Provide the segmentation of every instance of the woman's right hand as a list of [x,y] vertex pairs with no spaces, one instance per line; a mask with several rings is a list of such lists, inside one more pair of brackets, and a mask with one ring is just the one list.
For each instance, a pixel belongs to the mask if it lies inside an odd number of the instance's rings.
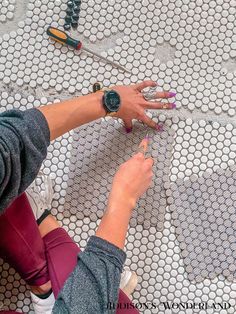
[[145,159],[144,153],[139,152],[127,161],[120,166],[117,172],[114,177],[113,181],[112,188],[110,195],[109,200],[110,205],[116,203],[116,205],[120,204],[119,207],[124,205],[132,210],[135,206],[136,203],[139,198],[148,188],[150,186],[153,174],[152,168],[153,164],[153,159],[149,158]]
[[153,162],[152,158],[145,159],[144,153],[147,148],[148,140],[144,138],[139,147],[140,152],[136,154],[131,158],[120,166],[114,177],[111,192],[109,197],[107,209],[97,230],[96,235],[97,236],[115,245],[121,249],[123,249],[125,244],[125,239],[131,214],[139,197],[147,190],[151,182],[153,174],[152,170]]

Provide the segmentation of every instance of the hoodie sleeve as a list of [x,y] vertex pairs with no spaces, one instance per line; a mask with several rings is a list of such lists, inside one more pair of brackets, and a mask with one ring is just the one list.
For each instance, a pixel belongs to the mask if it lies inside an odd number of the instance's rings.
[[8,207],[15,198],[25,191],[35,178],[47,153],[47,148],[50,142],[50,131],[46,120],[43,114],[37,109],[30,109],[25,111],[15,110],[11,110],[0,114],[0,214]]
[[125,252],[119,248],[105,240],[96,236],[92,236],[83,252],[79,253],[77,265],[66,282],[57,299],[53,309],[53,314],[89,314],[93,313],[100,314],[108,314],[115,313],[118,300],[118,295],[122,269],[126,258]]

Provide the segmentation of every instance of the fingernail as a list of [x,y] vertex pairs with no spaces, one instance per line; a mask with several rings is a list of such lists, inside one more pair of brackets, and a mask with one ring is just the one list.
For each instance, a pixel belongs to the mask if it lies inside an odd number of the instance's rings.
[[132,130],[132,128],[126,128],[126,133],[130,133]]
[[173,92],[169,92],[169,97],[171,98],[176,96],[176,93]]
[[176,109],[176,103],[172,103],[171,105],[172,109]]
[[161,132],[165,129],[164,128],[163,124],[157,124],[156,126],[156,130],[160,132]]

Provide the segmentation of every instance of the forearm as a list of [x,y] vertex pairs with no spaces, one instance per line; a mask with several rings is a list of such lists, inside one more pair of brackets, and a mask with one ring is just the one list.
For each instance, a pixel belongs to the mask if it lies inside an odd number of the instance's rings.
[[105,116],[105,111],[102,104],[102,93],[94,93],[96,94],[91,94],[64,101],[63,102],[41,107],[39,109],[43,114],[47,120],[50,131],[50,141],[75,128],[87,123]]
[[96,235],[97,236],[115,245],[121,249],[124,249],[125,241],[128,227],[130,218],[132,213],[133,206],[127,202],[116,201],[110,200],[107,209],[97,230]]

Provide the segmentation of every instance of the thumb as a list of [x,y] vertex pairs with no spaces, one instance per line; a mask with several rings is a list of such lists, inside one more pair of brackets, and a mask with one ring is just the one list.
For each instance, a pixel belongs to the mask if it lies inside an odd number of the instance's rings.
[[132,120],[128,119],[123,119],[125,129],[127,133],[130,133],[132,130]]

